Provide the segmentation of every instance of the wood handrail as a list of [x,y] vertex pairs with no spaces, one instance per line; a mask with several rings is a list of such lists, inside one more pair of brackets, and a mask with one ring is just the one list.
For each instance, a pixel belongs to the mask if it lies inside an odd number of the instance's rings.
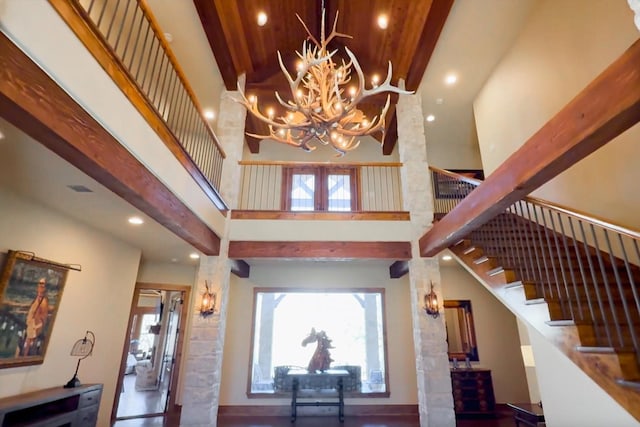
[[[604,218],[600,217],[553,202],[531,196],[527,196],[523,200],[556,212],[562,213],[568,216],[573,217],[611,231],[620,234],[636,239],[640,239],[640,231],[628,228],[619,224],[615,224]],[[466,182],[475,185],[480,185],[483,181],[470,178],[460,174],[431,166],[428,168],[437,173],[451,177],[457,180]]]
[[324,167],[328,166],[333,167],[364,167],[362,166],[371,167],[402,167],[404,163],[396,162],[342,162],[338,163],[330,162],[314,162],[292,161],[264,161],[240,160],[237,164],[244,166],[317,166]]
[[640,239],[640,231],[630,229],[620,225],[611,223],[606,219],[558,204],[537,198],[528,196],[524,200],[532,203],[536,205],[544,207],[550,210],[568,215],[597,226],[611,231],[620,234],[636,239]]
[[627,50],[504,162],[477,188],[472,192],[420,239],[420,255],[431,257],[452,245],[512,205],[577,162],[598,149],[635,124],[640,120],[640,40],[636,40]]
[[484,181],[465,176],[458,173],[449,171],[432,166],[429,166],[429,170],[440,174],[445,175],[470,184],[478,186]]
[[218,142],[217,138],[210,125],[204,118],[203,109],[198,101],[192,88],[189,83],[183,70],[165,38],[164,33],[160,28],[155,17],[147,4],[147,0],[141,0],[139,3],[141,10],[147,19],[153,32],[154,32],[177,74],[189,97],[199,113],[203,123],[208,133],[209,133],[218,149],[223,159],[226,158],[226,153]]

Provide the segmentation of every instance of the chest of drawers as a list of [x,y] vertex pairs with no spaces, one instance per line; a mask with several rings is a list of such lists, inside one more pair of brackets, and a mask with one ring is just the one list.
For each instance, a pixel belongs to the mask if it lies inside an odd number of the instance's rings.
[[102,384],[93,384],[70,388],[57,387],[45,389],[0,399],[0,426],[5,427],[13,426],[36,427],[57,427],[61,426],[82,427],[92,427],[96,425],[98,412],[102,390]]
[[455,369],[451,371],[452,387],[454,402],[454,409],[457,416],[471,417],[472,416],[495,416],[495,400],[490,370],[480,369]]

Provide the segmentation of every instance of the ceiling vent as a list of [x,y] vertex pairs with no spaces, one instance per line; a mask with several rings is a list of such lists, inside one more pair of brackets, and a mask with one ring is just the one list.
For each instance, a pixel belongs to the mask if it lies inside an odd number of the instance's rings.
[[68,185],[67,187],[76,192],[81,193],[90,193],[94,191],[90,189],[83,185]]

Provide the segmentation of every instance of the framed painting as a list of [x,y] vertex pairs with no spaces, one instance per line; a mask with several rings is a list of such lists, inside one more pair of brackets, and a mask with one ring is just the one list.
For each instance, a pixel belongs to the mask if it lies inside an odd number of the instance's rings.
[[0,278],[0,368],[5,368],[38,364],[43,363],[47,347],[54,323],[66,280],[68,270],[56,263],[34,258],[33,254],[9,250]]

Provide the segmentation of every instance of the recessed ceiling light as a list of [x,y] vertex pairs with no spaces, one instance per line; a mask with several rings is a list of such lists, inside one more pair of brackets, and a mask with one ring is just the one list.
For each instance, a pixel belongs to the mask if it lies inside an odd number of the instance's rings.
[[215,117],[215,113],[213,110],[209,109],[208,109],[204,111],[204,116],[206,119],[213,120]]
[[135,216],[134,217],[130,217],[128,220],[129,223],[135,225],[140,225],[144,223],[144,221],[142,218]]
[[457,81],[457,77],[455,74],[451,73],[452,74],[448,74],[445,78],[445,83],[448,85],[452,85],[456,83]]
[[264,26],[266,23],[268,19],[266,13],[262,11],[258,13],[257,18],[257,22],[259,26]]
[[429,115],[426,117],[426,121],[429,122],[433,122],[435,120],[435,116],[433,115]]
[[385,14],[380,14],[377,19],[377,23],[379,27],[380,28],[384,30],[385,29],[387,29],[388,25],[388,16]]
[[442,258],[442,260],[447,261],[449,261],[453,259],[451,255],[443,255]]
[[192,253],[188,256],[192,259],[198,259],[200,257],[199,254],[195,253]]

